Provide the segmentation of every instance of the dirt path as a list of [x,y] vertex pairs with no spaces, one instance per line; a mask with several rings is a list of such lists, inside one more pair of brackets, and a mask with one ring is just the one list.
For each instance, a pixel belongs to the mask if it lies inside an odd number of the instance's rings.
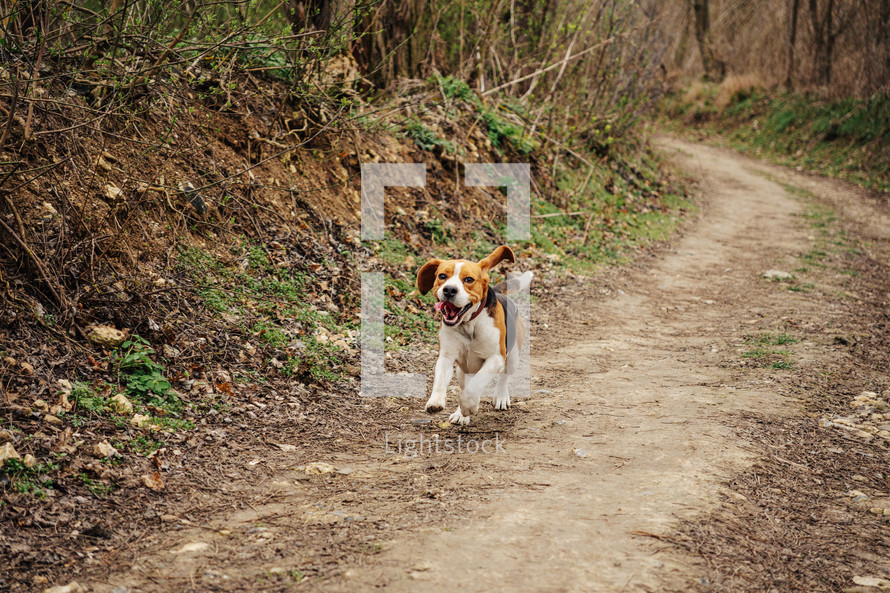
[[[581,591],[660,590],[669,583],[682,590],[695,573],[687,558],[659,553],[640,533],[665,534],[679,518],[691,518],[712,504],[717,482],[749,460],[724,422],[730,410],[781,411],[785,403],[766,376],[753,381],[740,381],[738,369],[723,363],[738,356],[734,345],[744,334],[762,328],[764,319],[776,319],[796,300],[791,292],[776,300],[760,276],[807,246],[807,237],[795,215],[802,208],[783,189],[725,153],[672,140],[663,144],[685,168],[703,179],[702,219],[653,268],[633,274],[613,298],[600,302],[574,303],[573,322],[583,324],[565,341],[540,330],[532,342],[557,346],[548,356],[535,349],[533,372],[546,392],[526,404],[532,410],[527,421],[518,426],[506,453],[481,459],[477,473],[494,484],[509,483],[525,486],[504,492],[493,490],[468,519],[447,532],[436,528],[400,539],[361,580],[367,587],[386,582],[390,591],[451,590],[455,584],[471,584],[475,591]],[[424,571],[410,571],[417,562],[426,563]]]
[[[688,590],[704,574],[697,560],[657,541],[683,519],[693,520],[717,504],[721,481],[752,463],[754,456],[735,435],[727,420],[739,410],[782,415],[792,410],[792,401],[776,378],[782,369],[746,367],[741,356],[745,335],[780,330],[787,315],[818,315],[817,304],[799,293],[781,289],[761,277],[766,269],[789,269],[813,241],[799,216],[804,206],[769,177],[783,172],[720,150],[666,138],[659,144],[679,165],[701,180],[700,214],[669,252],[616,274],[608,288],[566,290],[556,298],[565,306],[533,314],[532,367],[534,397],[503,416],[488,408],[467,429],[447,428],[421,424],[422,400],[399,404],[409,411],[387,439],[431,436],[498,439],[504,450],[496,453],[397,455],[376,441],[363,450],[326,459],[349,476],[308,489],[301,469],[283,473],[255,487],[249,508],[197,524],[182,520],[128,566],[91,585],[98,592],[124,586],[137,590],[279,590],[296,583],[321,590],[447,591],[459,587],[472,591],[625,591]],[[326,547],[305,548],[305,529],[347,529],[351,525],[376,525],[352,533],[368,550],[318,579],[302,580],[302,568]],[[793,354],[803,360],[824,356],[814,345],[800,344]]]

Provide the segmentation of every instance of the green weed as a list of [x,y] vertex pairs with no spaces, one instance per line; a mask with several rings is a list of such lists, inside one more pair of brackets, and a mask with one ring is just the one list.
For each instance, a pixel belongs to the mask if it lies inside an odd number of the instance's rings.
[[112,484],[108,484],[92,479],[86,473],[82,472],[77,475],[77,478],[85,485],[91,493],[97,496],[102,496],[115,490],[116,486]]
[[46,475],[52,471],[58,470],[59,466],[55,464],[41,463],[28,467],[21,459],[7,459],[0,469],[0,473],[9,479],[12,489],[22,494],[34,496],[38,498],[45,498],[48,490],[52,490],[54,486],[53,480]]
[[769,333],[762,333],[756,336],[747,336],[746,341],[753,344],[764,345],[772,345],[774,346],[797,343],[798,339],[786,333],[775,334]]
[[108,410],[108,406],[106,400],[95,392],[88,383],[79,382],[72,383],[71,395],[79,410],[84,410],[95,413],[102,413]]

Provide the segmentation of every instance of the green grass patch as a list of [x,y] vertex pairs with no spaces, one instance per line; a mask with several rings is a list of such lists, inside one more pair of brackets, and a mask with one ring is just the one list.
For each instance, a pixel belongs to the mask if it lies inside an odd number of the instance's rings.
[[762,368],[789,369],[794,365],[791,359],[792,354],[789,350],[775,347],[797,343],[798,339],[786,333],[776,333],[764,332],[756,335],[749,335],[745,337],[745,342],[749,345],[749,349],[742,353],[742,358],[750,361],[754,366]]

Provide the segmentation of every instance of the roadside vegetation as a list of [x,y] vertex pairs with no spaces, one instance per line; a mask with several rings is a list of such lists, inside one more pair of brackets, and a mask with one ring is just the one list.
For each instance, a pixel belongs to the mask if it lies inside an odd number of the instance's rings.
[[813,172],[850,181],[866,187],[890,192],[890,97],[881,95],[860,99],[853,98],[827,99],[813,93],[789,93],[767,88],[753,76],[728,77],[720,84],[696,83],[687,89],[678,91],[664,100],[665,127],[674,133],[710,136],[735,149],[784,165],[803,168]]

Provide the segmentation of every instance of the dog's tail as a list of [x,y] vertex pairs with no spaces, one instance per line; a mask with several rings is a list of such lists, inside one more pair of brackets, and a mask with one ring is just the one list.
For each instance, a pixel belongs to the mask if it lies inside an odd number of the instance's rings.
[[520,276],[509,278],[495,287],[497,291],[506,294],[527,290],[529,289],[534,274],[530,271],[527,271]]

